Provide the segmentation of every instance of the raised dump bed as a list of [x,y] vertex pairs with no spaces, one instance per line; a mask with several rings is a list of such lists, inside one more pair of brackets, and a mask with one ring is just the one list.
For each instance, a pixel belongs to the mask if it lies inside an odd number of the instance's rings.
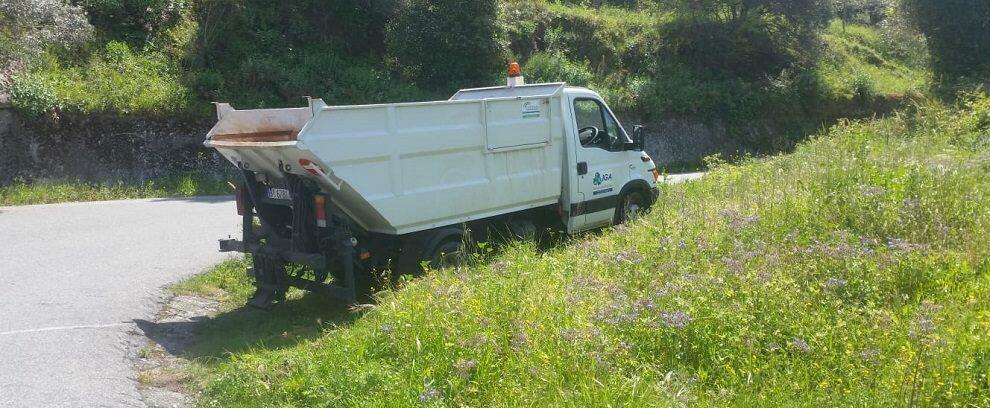
[[564,83],[462,90],[446,101],[353,106],[328,106],[319,99],[310,100],[308,108],[237,110],[226,104],[218,104],[218,123],[209,133],[205,145],[214,148],[239,167],[276,181],[290,174],[314,180],[340,209],[367,231],[399,235],[558,203],[561,197],[564,127],[561,113],[566,111],[562,97]]

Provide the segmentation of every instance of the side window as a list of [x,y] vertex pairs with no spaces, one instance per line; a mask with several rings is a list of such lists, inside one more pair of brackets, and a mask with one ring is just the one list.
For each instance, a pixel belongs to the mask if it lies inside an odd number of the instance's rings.
[[574,112],[580,141],[583,147],[590,148],[599,148],[612,151],[622,150],[626,139],[615,120],[599,101],[592,99],[575,99],[574,104]]
[[602,113],[600,105],[596,101],[589,99],[578,99],[574,101],[574,112],[577,124],[579,138],[583,147],[600,147],[604,125]]

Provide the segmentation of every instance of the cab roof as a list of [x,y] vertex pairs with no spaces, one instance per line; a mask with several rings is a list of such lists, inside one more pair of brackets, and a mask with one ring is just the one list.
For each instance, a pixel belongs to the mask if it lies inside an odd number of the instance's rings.
[[449,100],[451,101],[478,100],[500,98],[553,96],[561,92],[566,87],[566,83],[546,83],[544,84],[521,85],[512,87],[504,86],[467,89],[463,89],[454,94]]

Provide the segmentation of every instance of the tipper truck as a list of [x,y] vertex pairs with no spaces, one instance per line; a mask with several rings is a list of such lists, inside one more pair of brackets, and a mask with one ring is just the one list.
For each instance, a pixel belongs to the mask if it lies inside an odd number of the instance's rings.
[[548,226],[570,234],[612,225],[630,219],[653,204],[658,194],[658,170],[644,150],[641,126],[629,136],[597,92],[560,83],[526,85],[513,64],[507,86],[460,90],[446,101],[348,106],[329,106],[319,99],[309,99],[306,108],[235,110],[229,104],[217,103],[218,123],[209,131],[205,145],[214,148],[238,168],[243,177],[236,191],[237,212],[243,217],[243,238],[220,240],[220,251],[251,253],[256,291],[248,304],[266,309],[283,300],[290,285],[353,303],[377,271],[418,269],[423,265],[440,266],[453,254],[460,254],[469,238],[503,232],[526,237]]

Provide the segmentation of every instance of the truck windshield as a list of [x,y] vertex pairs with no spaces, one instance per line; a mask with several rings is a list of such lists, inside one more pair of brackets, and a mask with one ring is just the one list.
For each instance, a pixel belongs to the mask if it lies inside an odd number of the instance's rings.
[[581,98],[574,101],[574,114],[581,144],[587,148],[599,148],[611,151],[620,151],[624,149],[629,140],[609,111],[598,101],[594,99]]

